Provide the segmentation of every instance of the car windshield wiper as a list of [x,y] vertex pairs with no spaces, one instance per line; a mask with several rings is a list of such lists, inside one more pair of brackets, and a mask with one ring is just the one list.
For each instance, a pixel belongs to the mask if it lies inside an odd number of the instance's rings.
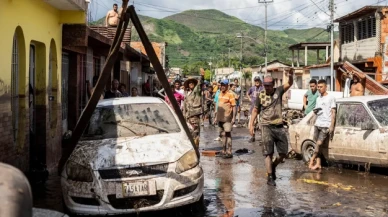
[[141,134],[137,133],[128,127],[121,124],[121,121],[110,121],[108,122],[104,122],[104,124],[108,124],[117,125],[122,127],[132,132],[134,135],[139,136],[144,136],[147,134],[145,133]]
[[150,124],[139,122],[123,121],[119,121],[120,124],[122,122],[134,124],[141,125],[153,128],[158,130],[162,132],[169,133],[169,131],[167,129],[158,127]]

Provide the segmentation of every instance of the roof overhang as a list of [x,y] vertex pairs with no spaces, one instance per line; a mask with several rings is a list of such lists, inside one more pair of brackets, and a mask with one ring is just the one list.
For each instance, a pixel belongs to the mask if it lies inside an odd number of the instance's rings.
[[375,12],[380,11],[385,8],[388,8],[388,7],[384,6],[366,6],[361,8],[337,19],[333,21],[336,22],[343,22],[356,19]]
[[330,47],[331,45],[331,43],[329,42],[307,42],[303,43],[300,43],[292,45],[289,48],[289,50],[303,50],[307,47],[308,51],[309,50],[326,49],[326,47]]
[[43,0],[43,1],[60,10],[67,11],[86,11],[87,9],[87,4],[86,0]]

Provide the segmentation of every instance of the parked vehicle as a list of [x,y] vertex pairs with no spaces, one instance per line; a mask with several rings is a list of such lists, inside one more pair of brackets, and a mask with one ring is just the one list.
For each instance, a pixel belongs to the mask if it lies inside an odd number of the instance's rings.
[[[323,154],[326,159],[334,161],[350,163],[366,163],[373,166],[377,166],[388,167],[388,143],[386,142],[388,138],[388,96],[363,96],[359,97],[354,97],[339,99],[337,101],[337,108],[336,123],[334,133],[332,140],[328,139],[323,146]],[[309,161],[315,149],[315,145],[313,138],[315,118],[315,114],[312,112],[297,123],[290,126],[289,130],[291,146],[294,151],[302,155],[305,162]]]
[[163,101],[158,98],[147,97],[123,98],[101,100],[94,111],[89,126],[85,131],[81,140],[65,165],[61,180],[65,205],[71,213],[95,215],[122,214],[167,209],[194,203],[200,201],[203,195],[204,175],[195,151],[173,110]]
[[[306,93],[309,90],[305,89],[290,89],[287,94],[287,105],[286,107],[291,110],[296,110],[300,111],[303,110],[303,98]],[[332,91],[328,91],[328,93],[332,95],[337,99],[343,98],[344,97],[348,97],[348,95],[344,95],[344,93],[342,92]]]

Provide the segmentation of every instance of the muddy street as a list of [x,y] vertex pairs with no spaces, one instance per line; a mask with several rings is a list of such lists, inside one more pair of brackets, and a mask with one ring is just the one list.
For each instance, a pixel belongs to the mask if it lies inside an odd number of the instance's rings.
[[[356,166],[344,169],[338,166],[325,167],[321,173],[311,172],[302,161],[294,160],[287,160],[277,168],[277,187],[267,186],[266,181],[266,173],[264,165],[264,158],[261,153],[261,147],[257,141],[253,144],[248,143],[249,135],[245,128],[234,128],[232,133],[233,139],[233,150],[246,149],[253,151],[247,154],[235,154],[234,159],[226,159],[204,156],[200,157],[205,175],[205,185],[203,205],[196,205],[155,213],[148,213],[140,216],[191,216],[195,217],[206,216],[238,216],[242,217],[257,216],[388,216],[388,177],[384,173],[372,171],[369,175],[362,171],[358,171]],[[34,206],[37,207],[63,211],[59,177],[52,175],[46,185],[34,188]],[[217,128],[205,125],[201,135],[201,150],[216,150],[220,148],[220,143],[214,140],[217,136]]]

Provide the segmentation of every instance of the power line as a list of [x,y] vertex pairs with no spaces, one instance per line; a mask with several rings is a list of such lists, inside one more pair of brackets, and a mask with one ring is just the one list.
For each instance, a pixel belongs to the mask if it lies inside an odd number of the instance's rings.
[[321,8],[312,0],[309,1],[311,2],[320,10],[327,15],[330,16],[328,13]]

